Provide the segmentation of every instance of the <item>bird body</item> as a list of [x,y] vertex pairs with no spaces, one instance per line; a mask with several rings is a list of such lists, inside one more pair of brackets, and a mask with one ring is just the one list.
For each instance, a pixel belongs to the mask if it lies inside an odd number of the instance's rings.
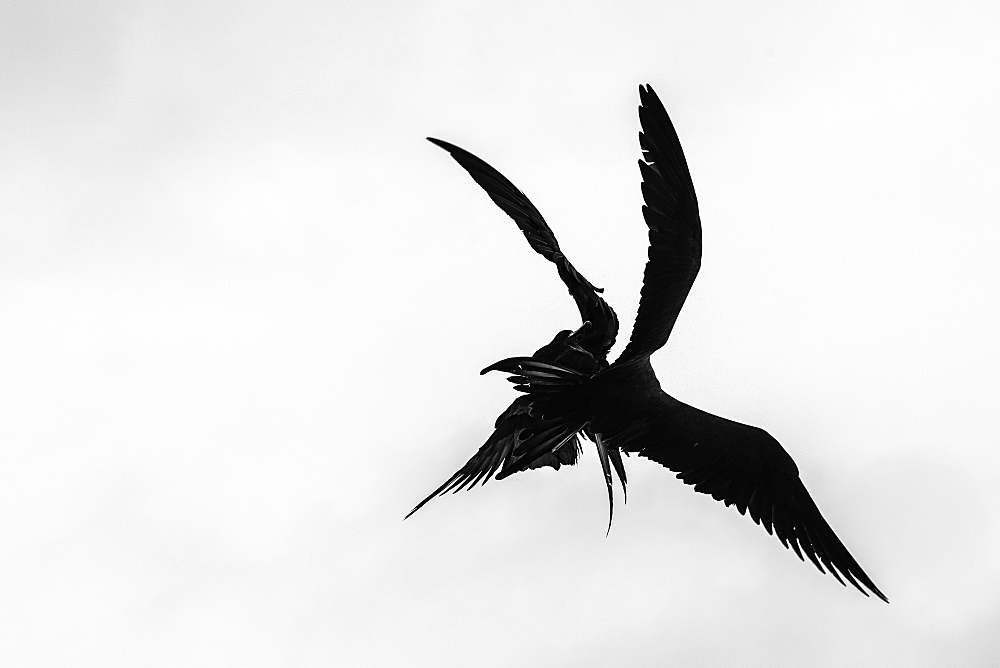
[[578,462],[581,438],[592,441],[598,452],[613,518],[613,474],[618,476],[624,494],[627,479],[622,455],[639,455],[665,466],[684,482],[749,516],[802,558],[809,558],[818,569],[888,602],[826,522],[801,481],[796,463],[780,444],[764,430],[716,416],[681,402],[663,391],[648,358],[667,341],[701,265],[702,235],[696,193],[681,146],[667,112],[650,86],[640,87],[640,133],[643,217],[649,230],[649,249],[638,313],[630,340],[613,364],[606,359],[618,333],[618,318],[597,289],[568,261],[543,217],[523,193],[495,169],[467,151],[439,139],[428,139],[448,152],[516,223],[534,250],[553,263],[580,311],[582,324],[575,331],[564,330],[530,356],[503,359],[481,371],[504,371],[520,394],[498,418],[492,436],[464,466],[412,510],[408,517],[437,495],[470,487],[494,477],[498,480],[526,470],[548,466],[556,469]]

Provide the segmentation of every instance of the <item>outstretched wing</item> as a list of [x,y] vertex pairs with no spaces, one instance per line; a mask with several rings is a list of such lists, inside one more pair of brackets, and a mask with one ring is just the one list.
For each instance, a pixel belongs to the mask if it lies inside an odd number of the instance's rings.
[[642,210],[645,221],[649,228],[649,250],[638,312],[629,343],[615,364],[622,364],[651,355],[666,342],[701,265],[702,233],[695,190],[679,140],[667,112],[652,88],[648,86],[640,87],[640,143],[644,159],[638,163],[643,177],[642,190],[645,203]]
[[561,251],[554,235],[540,213],[525,195],[499,172],[484,161],[465,150],[442,140],[428,137],[429,141],[449,152],[453,157],[487,193],[494,202],[515,221],[533,249],[547,259],[556,264],[559,274],[577,305],[583,322],[591,322],[591,329],[579,342],[594,357],[605,359],[617,336],[618,322],[615,313],[599,294],[602,290],[596,287],[577,271]]
[[726,504],[735,506],[741,514],[750,513],[750,517],[803,559],[803,554],[822,572],[828,571],[843,584],[845,579],[868,596],[866,589],[884,601],[889,602],[849,552],[823,517],[801,480],[794,461],[776,440],[763,430],[706,413],[663,394],[655,411],[634,423],[622,433],[607,440],[609,444],[644,456],[674,471],[682,481]]
[[484,484],[503,466],[504,474],[499,479],[516,471],[550,466],[557,469],[562,465],[572,465],[576,463],[580,453],[579,439],[573,431],[555,448],[521,461],[523,447],[540,439],[535,434],[543,426],[544,422],[530,415],[530,406],[526,397],[518,397],[497,420],[493,434],[469,461],[443,484],[414,507],[404,519],[412,515],[434,497],[450,492],[457,492],[463,489],[470,489],[480,482]]

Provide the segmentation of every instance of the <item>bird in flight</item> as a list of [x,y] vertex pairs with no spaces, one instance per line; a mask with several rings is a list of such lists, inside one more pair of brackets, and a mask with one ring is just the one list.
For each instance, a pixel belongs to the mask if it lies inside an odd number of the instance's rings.
[[662,390],[648,358],[667,341],[701,265],[702,233],[696,193],[680,143],[666,109],[649,85],[639,87],[639,106],[643,216],[649,231],[649,248],[639,306],[630,341],[611,365],[606,358],[619,333],[617,315],[601,296],[602,291],[587,280],[562,252],[550,227],[527,197],[498,171],[466,150],[439,139],[427,138],[450,154],[517,225],[533,249],[555,265],[579,310],[582,323],[575,331],[564,330],[530,356],[507,358],[481,371],[504,371],[520,394],[498,418],[492,435],[468,462],[410,512],[407,518],[436,496],[454,492],[530,469],[576,464],[584,438],[596,444],[613,517],[613,470],[625,492],[626,476],[622,455],[636,454],[665,466],[684,482],[749,516],[804,561],[804,554],[819,570],[889,602],[828,525],[800,478],[798,468],[784,448],[765,430],[718,417],[683,403]]

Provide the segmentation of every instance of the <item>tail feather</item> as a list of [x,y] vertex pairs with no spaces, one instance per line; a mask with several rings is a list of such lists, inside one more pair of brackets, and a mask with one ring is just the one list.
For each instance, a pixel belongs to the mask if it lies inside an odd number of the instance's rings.
[[528,467],[539,458],[557,451],[576,437],[589,420],[589,416],[580,412],[579,401],[574,401],[574,391],[588,379],[590,375],[568,367],[527,357],[513,357],[498,362],[484,369],[483,373],[496,370],[511,374],[508,378],[517,390],[525,393],[533,415],[537,415],[541,420],[529,438],[515,448],[515,457],[509,460],[497,476],[498,481]]
[[501,480],[515,473],[528,468],[533,463],[542,456],[556,452],[572,440],[583,426],[583,424],[569,424],[562,422],[558,422],[550,428],[536,434],[517,447],[523,450],[523,454],[509,461],[495,478]]
[[[558,465],[575,463],[579,453],[579,435],[589,422],[589,415],[577,391],[592,375],[573,368],[528,357],[513,357],[496,362],[480,372],[501,371],[510,374],[508,380],[525,395],[516,400],[498,420],[493,435],[464,466],[415,507],[406,517],[410,516],[436,496],[473,487],[481,481],[483,485],[492,477],[501,480],[517,472],[548,465],[558,469]],[[619,460],[613,464],[624,482],[624,472]]]
[[449,492],[455,493],[464,489],[470,489],[481,481],[484,485],[493,475],[513,454],[514,449],[518,442],[518,434],[524,428],[529,417],[528,407],[524,397],[514,401],[508,409],[498,418],[494,432],[476,454],[471,457],[468,462],[433,492],[416,505],[406,516],[407,519],[432,499]]

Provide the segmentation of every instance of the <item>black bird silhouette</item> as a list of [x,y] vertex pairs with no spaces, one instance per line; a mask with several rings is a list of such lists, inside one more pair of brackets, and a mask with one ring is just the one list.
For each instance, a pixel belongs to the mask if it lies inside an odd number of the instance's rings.
[[597,445],[613,517],[613,467],[625,491],[626,475],[621,455],[634,453],[660,463],[686,483],[749,516],[804,561],[803,554],[823,573],[825,569],[843,584],[845,579],[867,596],[869,591],[889,602],[834,533],[802,483],[795,462],[768,432],[701,411],[663,393],[648,357],[666,343],[701,265],[702,237],[697,198],[682,149],[668,113],[651,87],[640,85],[640,133],[643,215],[649,230],[649,247],[639,308],[630,341],[613,365],[606,360],[618,332],[617,316],[595,288],[565,257],[548,225],[526,196],[494,168],[465,150],[439,139],[427,138],[450,154],[521,229],[533,249],[554,264],[579,309],[583,323],[576,331],[563,330],[530,357],[505,358],[480,372],[504,371],[521,395],[500,415],[490,438],[461,469],[408,513],[407,518],[436,496],[529,469],[577,463],[582,435]]

